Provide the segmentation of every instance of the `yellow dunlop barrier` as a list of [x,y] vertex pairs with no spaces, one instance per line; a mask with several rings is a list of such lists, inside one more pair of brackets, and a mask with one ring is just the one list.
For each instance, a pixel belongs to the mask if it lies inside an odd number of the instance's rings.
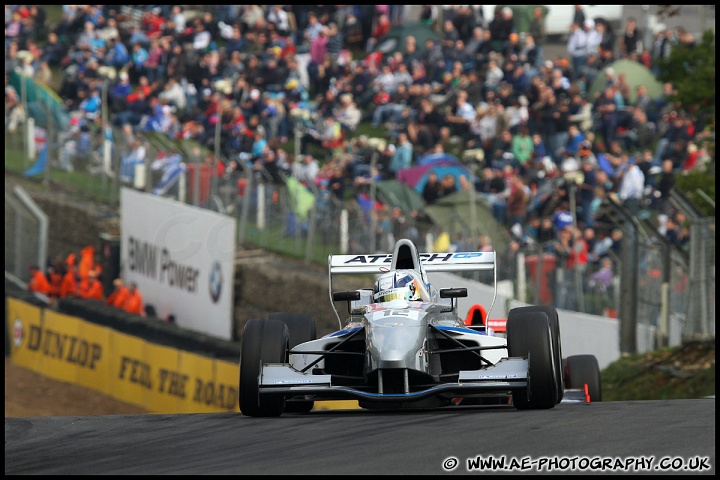
[[[32,305],[7,296],[7,312],[6,319],[11,338],[11,362],[50,378],[96,390],[117,399],[146,409],[155,413],[194,413],[239,412],[239,395],[238,391],[239,365],[233,362],[218,360],[173,348],[154,344],[143,339],[119,332],[82,319]],[[359,409],[358,401],[320,401],[315,404],[314,410]]]

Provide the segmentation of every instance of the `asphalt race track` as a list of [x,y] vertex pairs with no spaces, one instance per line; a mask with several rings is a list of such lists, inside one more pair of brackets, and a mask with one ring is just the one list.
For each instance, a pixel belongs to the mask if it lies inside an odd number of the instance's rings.
[[[397,474],[492,473],[488,467],[473,469],[469,462],[479,457],[505,461],[505,468],[493,473],[520,473],[538,471],[549,473],[715,473],[715,398],[690,400],[581,403],[563,403],[550,410],[518,411],[512,407],[466,407],[408,412],[381,412],[358,410],[324,410],[303,414],[286,414],[278,418],[253,418],[233,413],[168,415],[163,414],[72,417],[5,418],[5,474],[246,474]],[[521,469],[524,460],[526,469],[508,470],[513,457]],[[651,461],[645,466],[639,464],[640,459]],[[666,469],[673,464],[682,471]],[[550,461],[555,468],[547,470]]]

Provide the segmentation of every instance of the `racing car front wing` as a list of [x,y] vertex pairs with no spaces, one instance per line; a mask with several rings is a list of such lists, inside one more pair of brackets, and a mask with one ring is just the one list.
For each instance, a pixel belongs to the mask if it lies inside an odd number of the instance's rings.
[[440,394],[446,394],[456,396],[485,393],[503,392],[516,388],[526,387],[528,382],[528,361],[523,358],[506,358],[489,367],[478,370],[460,371],[457,382],[441,382],[415,390],[399,393],[381,393],[369,388],[365,390],[356,387],[332,385],[332,375],[318,375],[301,373],[287,364],[264,364],[261,371],[259,390],[260,394],[283,394],[291,396],[308,395],[313,396],[315,400],[358,399],[393,401],[406,401],[417,400]]

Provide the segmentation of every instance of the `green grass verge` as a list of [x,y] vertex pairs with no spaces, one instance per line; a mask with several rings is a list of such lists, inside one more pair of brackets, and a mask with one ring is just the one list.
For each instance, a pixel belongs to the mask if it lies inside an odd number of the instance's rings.
[[660,349],[649,353],[622,358],[609,365],[601,374],[603,401],[656,400],[704,398],[715,394],[715,339],[708,341],[699,341],[687,342],[680,346]]

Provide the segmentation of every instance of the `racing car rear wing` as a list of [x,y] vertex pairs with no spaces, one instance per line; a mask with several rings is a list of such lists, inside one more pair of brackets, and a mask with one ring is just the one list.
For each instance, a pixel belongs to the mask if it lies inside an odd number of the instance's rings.
[[492,270],[494,289],[493,306],[497,295],[496,266],[496,252],[467,252],[419,253],[413,242],[407,239],[401,239],[396,242],[393,254],[328,255],[329,289],[331,303],[342,328],[342,323],[332,300],[332,275],[337,274],[379,274],[398,269],[412,269],[418,271],[427,283],[426,272],[459,272]]
[[[419,258],[426,272],[452,272],[469,271],[496,270],[496,252],[456,252],[454,253],[419,253]],[[392,270],[393,254],[366,254],[364,255],[329,255],[329,262],[330,274],[379,274]]]

